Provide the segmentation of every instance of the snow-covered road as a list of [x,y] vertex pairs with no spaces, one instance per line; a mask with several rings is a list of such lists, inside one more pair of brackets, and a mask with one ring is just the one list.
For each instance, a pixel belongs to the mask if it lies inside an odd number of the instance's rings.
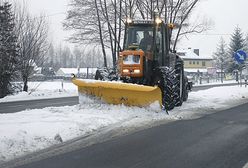
[[129,107],[121,105],[109,105],[101,103],[86,104],[80,107],[79,106],[51,107],[42,109],[26,110],[18,113],[8,114],[0,114],[0,162],[6,161],[25,154],[51,146],[55,144],[61,143],[61,139],[65,141],[81,136],[96,132],[100,129],[106,127],[112,127],[121,124],[125,122],[124,127],[131,127],[140,126],[150,124],[162,120],[171,121],[183,119],[193,119],[210,113],[211,112],[230,107],[242,103],[247,102],[248,94],[248,88],[235,86],[226,86],[224,87],[218,87],[206,90],[195,92],[191,92],[189,96],[189,100],[180,107],[178,107],[171,111],[169,115],[162,111],[156,103],[147,108]]

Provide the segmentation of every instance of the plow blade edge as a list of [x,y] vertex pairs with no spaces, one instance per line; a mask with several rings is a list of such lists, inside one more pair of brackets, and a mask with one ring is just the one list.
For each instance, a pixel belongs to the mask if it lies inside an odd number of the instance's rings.
[[78,86],[79,95],[80,94],[88,96],[92,96],[100,98],[103,101],[110,104],[124,104],[130,106],[137,106],[141,107],[148,106],[153,103],[158,101],[161,107],[162,101],[162,94],[160,88],[155,86],[155,87],[141,85],[124,83],[117,82],[90,80],[86,80],[73,78],[72,81],[74,84]]

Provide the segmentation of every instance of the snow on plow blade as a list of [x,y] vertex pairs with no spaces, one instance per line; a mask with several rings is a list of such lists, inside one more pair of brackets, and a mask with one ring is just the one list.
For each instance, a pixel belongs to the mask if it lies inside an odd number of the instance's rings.
[[161,107],[162,101],[162,94],[160,88],[158,87],[145,86],[141,85],[124,83],[116,82],[92,80],[87,80],[72,78],[72,81],[76,86],[77,84],[78,88],[79,94],[101,98],[99,99],[110,104],[124,104],[130,106],[138,106],[142,107],[147,106],[155,102],[159,102],[159,103]]

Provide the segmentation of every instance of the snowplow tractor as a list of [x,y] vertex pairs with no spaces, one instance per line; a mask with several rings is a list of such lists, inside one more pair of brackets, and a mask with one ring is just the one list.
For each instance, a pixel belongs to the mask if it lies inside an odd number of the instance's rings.
[[[113,78],[113,71],[111,71],[105,68],[97,70],[96,75],[96,79],[101,80],[107,80],[105,81],[89,82],[73,78],[73,83],[77,85],[79,89],[79,93],[83,95],[95,96],[108,103],[115,104],[122,104],[140,106],[147,106],[157,101],[163,109],[170,110],[177,106],[182,105],[183,101],[186,101],[188,97],[189,88],[189,83],[186,76],[184,76],[184,67],[183,60],[175,53],[170,50],[170,41],[173,25],[164,23],[156,14],[153,20],[141,20],[131,21],[130,18],[126,24],[123,51],[119,52],[118,66],[116,77]],[[122,80],[122,83],[114,81],[112,81],[114,78]]]

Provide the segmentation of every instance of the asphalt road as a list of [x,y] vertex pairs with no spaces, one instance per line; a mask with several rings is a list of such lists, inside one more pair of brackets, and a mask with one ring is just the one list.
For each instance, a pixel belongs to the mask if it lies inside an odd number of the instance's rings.
[[[31,100],[24,101],[8,102],[4,103],[0,103],[0,113],[12,113],[17,112],[28,109],[39,109],[47,107],[55,106],[59,106],[74,105],[78,104],[78,97],[74,96],[76,97],[66,97],[49,99]],[[192,91],[196,91],[208,89],[213,87],[222,86],[221,83],[220,85],[208,86],[199,86],[193,87]],[[236,85],[238,84],[227,84],[224,86],[229,86]]]
[[17,112],[28,109],[39,109],[47,107],[56,106],[56,107],[59,106],[73,105],[78,104],[78,97],[76,96],[74,97],[66,97],[60,98],[46,99],[34,100],[20,101],[12,102],[0,103],[0,113],[12,113]]
[[242,168],[248,161],[248,103],[237,107],[203,117],[199,119],[183,121],[179,121],[155,127],[134,133],[133,134],[116,138],[103,143],[97,144],[68,153],[59,155],[19,167],[20,168]]

